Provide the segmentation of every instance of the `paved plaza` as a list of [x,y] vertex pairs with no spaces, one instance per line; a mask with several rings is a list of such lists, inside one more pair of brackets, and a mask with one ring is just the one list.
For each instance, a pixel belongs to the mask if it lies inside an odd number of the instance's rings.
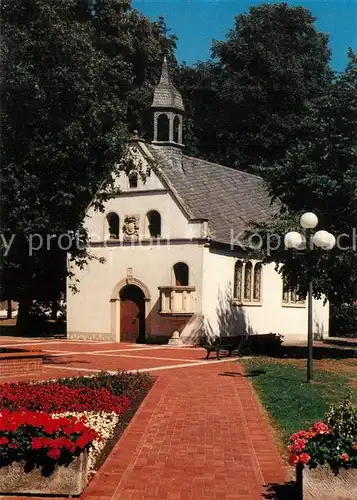
[[[11,347],[38,348],[47,353],[44,370],[36,379],[56,378],[66,376],[87,375],[104,370],[147,371],[156,377],[156,382],[103,466],[81,496],[81,500],[256,500],[264,498],[269,485],[284,483],[288,477],[288,469],[281,458],[272,429],[239,362],[229,358],[205,360],[205,350],[198,348],[157,346],[80,341],[2,338],[2,345]],[[8,378],[2,377],[0,382],[8,382]],[[30,377],[22,376],[16,380],[23,380]]]

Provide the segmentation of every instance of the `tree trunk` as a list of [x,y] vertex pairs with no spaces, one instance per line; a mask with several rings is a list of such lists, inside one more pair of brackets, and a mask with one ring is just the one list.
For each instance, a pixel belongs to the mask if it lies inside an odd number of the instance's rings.
[[58,307],[58,299],[57,301],[56,299],[52,301],[52,305],[51,318],[53,321],[56,321],[57,317]]
[[31,328],[30,313],[33,301],[30,297],[24,297],[19,300],[18,314],[17,317],[16,328],[18,333],[25,335],[29,333]]
[[12,319],[12,303],[11,299],[8,299],[7,302],[7,319]]

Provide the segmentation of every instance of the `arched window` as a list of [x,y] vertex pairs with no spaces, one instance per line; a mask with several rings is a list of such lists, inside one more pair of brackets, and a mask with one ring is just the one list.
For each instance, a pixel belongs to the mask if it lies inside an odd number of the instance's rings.
[[158,141],[169,141],[169,119],[166,114],[160,114],[157,121],[158,133]]
[[242,274],[243,266],[242,262],[238,260],[235,264],[234,273],[234,281],[233,298],[240,301],[242,300],[242,280],[243,276]]
[[137,188],[138,184],[138,177],[136,172],[133,172],[129,174],[129,184],[130,188]]
[[117,214],[113,212],[110,212],[106,217],[109,236],[110,239],[118,239],[119,237],[119,218]]
[[180,262],[175,264],[173,270],[174,268],[175,285],[178,286],[188,286],[189,282],[189,270],[187,264]]
[[151,237],[157,238],[161,236],[161,217],[159,212],[154,210],[148,212],[147,216],[148,230]]
[[174,119],[173,130],[173,138],[174,142],[178,143],[179,141],[179,135],[180,123],[180,119],[178,115],[176,115]]
[[251,300],[252,290],[252,264],[251,262],[247,262],[244,267],[244,300],[249,301]]
[[261,282],[262,268],[262,264],[260,263],[256,263],[254,267],[253,288],[253,300],[256,301],[260,301],[261,297]]
[[234,267],[233,295],[233,299],[242,303],[261,302],[261,287],[262,265],[259,261],[255,265],[249,261],[244,263],[240,260],[237,260]]

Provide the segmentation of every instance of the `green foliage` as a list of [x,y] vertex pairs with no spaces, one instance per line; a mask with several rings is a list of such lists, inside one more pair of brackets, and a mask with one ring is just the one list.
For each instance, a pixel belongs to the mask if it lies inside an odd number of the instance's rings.
[[311,469],[321,465],[328,464],[337,475],[341,468],[357,468],[357,407],[352,404],[351,397],[349,393],[339,405],[332,406],[325,415],[324,422],[316,422],[308,431],[302,430],[295,433],[289,439],[294,443],[288,447],[291,453],[290,459],[294,463],[307,463]]
[[90,377],[80,377],[59,379],[58,382],[72,388],[89,387],[94,389],[97,388],[104,388],[116,396],[125,396],[132,400],[137,400],[143,393],[148,391],[152,385],[153,381],[152,377],[145,373],[132,373],[121,371],[114,375],[103,372]]
[[334,434],[338,437],[352,440],[353,439],[357,439],[357,406],[353,403],[351,394],[348,394],[340,404],[331,406],[325,416],[326,423],[334,430]]
[[[0,48],[3,70],[1,77],[2,100],[2,142],[1,146],[2,170],[0,178],[2,226],[1,254],[2,297],[20,301],[18,321],[28,316],[33,299],[52,300],[65,290],[67,248],[71,259],[81,267],[97,256],[88,254],[85,244],[87,236],[83,221],[89,203],[100,209],[113,187],[112,173],[126,167],[118,161],[123,157],[129,129],[137,125],[138,113],[144,106],[152,82],[157,80],[164,50],[168,52],[172,61],[175,37],[169,36],[163,20],[153,23],[131,8],[128,0],[27,0],[5,0],[1,6],[2,39]],[[33,245],[42,247],[29,254],[30,235],[35,235]],[[10,249],[7,253],[5,244],[13,238]]]
[[300,292],[304,295],[308,289],[308,281],[314,279],[314,291],[316,296],[326,295],[332,302],[340,303],[354,301],[357,297],[357,259],[355,226],[357,215],[357,59],[351,50],[349,56],[349,64],[345,72],[337,77],[329,86],[325,93],[312,107],[312,112],[307,125],[308,137],[303,140],[299,139],[286,153],[285,157],[274,162],[269,166],[259,168],[259,172],[266,180],[272,196],[280,199],[283,204],[281,216],[265,227],[265,237],[273,233],[283,235],[286,230],[299,230],[297,214],[309,211],[315,212],[319,219],[318,229],[328,230],[337,237],[337,245],[332,251],[294,252],[284,249],[282,236],[280,247],[267,254],[267,246],[263,247],[265,262],[279,262],[291,285],[297,284]]
[[189,68],[182,66],[181,89],[188,102],[190,117],[194,124],[195,137],[188,136],[185,141],[193,151],[198,150],[200,156],[241,169],[250,170],[253,165],[267,164],[282,157],[297,139],[306,137],[305,121],[310,112],[310,103],[323,94],[331,75],[328,64],[330,57],[327,36],[317,31],[314,25],[315,20],[309,11],[301,7],[289,6],[285,3],[252,6],[248,13],[237,16],[233,27],[224,41],[214,42],[212,49],[212,60]]
[[340,337],[348,337],[357,338],[357,304],[348,305],[350,304],[331,304],[330,311],[330,335]]

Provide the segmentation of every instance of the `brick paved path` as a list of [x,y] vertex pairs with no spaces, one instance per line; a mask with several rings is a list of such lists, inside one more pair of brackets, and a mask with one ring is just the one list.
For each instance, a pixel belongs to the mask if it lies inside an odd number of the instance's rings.
[[[100,474],[96,476],[82,496],[82,500],[154,500],[261,500],[265,485],[273,483],[284,483],[287,478],[287,470],[283,463],[266,420],[261,411],[247,378],[241,376],[242,372],[237,363],[225,363],[168,372],[160,377],[139,411],[116,446]],[[230,375],[222,375],[226,372],[235,372]]]
[[[82,500],[262,500],[266,485],[274,483],[284,483],[287,479],[288,470],[281,458],[270,427],[263,413],[248,379],[244,374],[239,363],[231,361],[204,361],[205,351],[201,349],[182,349],[146,346],[137,347],[120,344],[41,341],[37,345],[54,356],[42,373],[35,377],[25,377],[41,379],[52,377],[89,374],[105,368],[115,370],[119,369],[148,370],[158,377],[155,384],[102,468],[81,496]],[[9,340],[10,345],[19,345],[21,340]],[[10,381],[7,377],[0,377],[0,382]],[[18,498],[0,496],[1,500]]]

